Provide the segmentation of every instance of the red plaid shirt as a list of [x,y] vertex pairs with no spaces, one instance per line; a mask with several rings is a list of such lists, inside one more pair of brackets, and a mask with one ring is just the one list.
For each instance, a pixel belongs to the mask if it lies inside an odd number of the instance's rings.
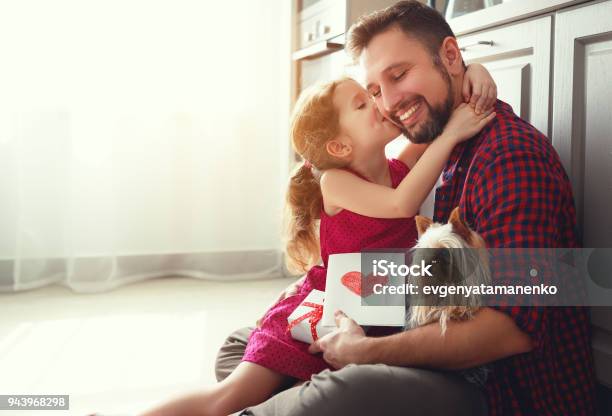
[[[497,117],[479,135],[455,148],[444,170],[441,185],[436,191],[434,220],[446,223],[453,208],[459,206],[466,220],[485,240],[489,247],[577,247],[575,208],[570,183],[557,154],[547,138],[532,126],[515,115],[509,105],[498,100],[496,104]],[[489,377],[486,387],[490,415],[595,415],[595,381],[590,340],[590,325],[588,309],[581,307],[566,307],[500,306],[495,308],[509,315],[521,330],[530,335],[535,347],[531,352],[513,356],[491,364],[493,372]]]

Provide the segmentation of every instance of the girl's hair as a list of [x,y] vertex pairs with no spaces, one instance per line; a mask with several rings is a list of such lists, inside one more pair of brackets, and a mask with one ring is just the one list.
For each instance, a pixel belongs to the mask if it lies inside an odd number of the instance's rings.
[[320,247],[318,231],[318,222],[322,206],[322,197],[319,180],[321,170],[343,167],[347,165],[346,161],[335,158],[326,151],[326,143],[336,137],[340,133],[338,109],[333,105],[333,98],[336,87],[350,78],[342,78],[337,80],[314,86],[303,91],[295,105],[291,119],[290,133],[294,150],[312,165],[302,164],[293,171],[289,184],[286,198],[284,231],[286,246],[286,264],[289,271],[296,273],[306,272],[320,261]]

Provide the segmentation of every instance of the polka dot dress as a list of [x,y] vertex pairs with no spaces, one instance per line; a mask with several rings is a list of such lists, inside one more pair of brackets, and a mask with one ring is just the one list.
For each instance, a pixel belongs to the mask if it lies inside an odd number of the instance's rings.
[[[414,218],[383,219],[368,217],[344,210],[333,216],[328,216],[322,209],[320,227],[322,265],[315,266],[308,272],[307,277],[297,294],[284,299],[269,309],[264,318],[261,327],[254,330],[250,337],[243,360],[258,364],[283,374],[303,380],[309,380],[311,376],[329,367],[320,354],[312,355],[307,350],[309,345],[293,339],[287,330],[287,318],[304,299],[312,289],[325,290],[325,283],[327,262],[330,254],[358,252],[365,249],[396,248],[407,248],[416,245],[417,234]],[[399,160],[389,159],[389,167],[393,188],[396,188],[409,171],[408,167]],[[380,336],[386,331],[376,331]]]

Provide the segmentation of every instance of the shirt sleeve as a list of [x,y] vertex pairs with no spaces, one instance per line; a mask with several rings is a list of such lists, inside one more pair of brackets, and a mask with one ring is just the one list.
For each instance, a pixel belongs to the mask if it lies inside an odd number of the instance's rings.
[[[498,154],[483,165],[483,169],[476,175],[473,191],[468,202],[472,208],[474,226],[490,248],[548,248],[556,246],[560,205],[564,203],[562,196],[568,186],[564,179],[552,170],[549,161],[544,160],[543,155],[528,150],[518,149],[511,149]],[[537,349],[547,342],[550,309],[542,306],[522,306],[504,305],[502,301],[500,306],[492,307],[510,316],[519,328],[530,336]],[[525,269],[525,275],[517,275],[516,268],[495,267],[493,261],[492,266],[492,279],[495,284],[510,284],[529,280],[529,271]]]

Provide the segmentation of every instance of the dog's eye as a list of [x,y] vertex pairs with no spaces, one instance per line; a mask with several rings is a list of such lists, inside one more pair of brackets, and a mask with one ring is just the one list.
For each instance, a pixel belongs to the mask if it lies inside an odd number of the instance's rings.
[[432,262],[440,264],[448,264],[450,260],[450,253],[448,249],[444,248],[440,248],[435,250],[435,252],[433,256]]

